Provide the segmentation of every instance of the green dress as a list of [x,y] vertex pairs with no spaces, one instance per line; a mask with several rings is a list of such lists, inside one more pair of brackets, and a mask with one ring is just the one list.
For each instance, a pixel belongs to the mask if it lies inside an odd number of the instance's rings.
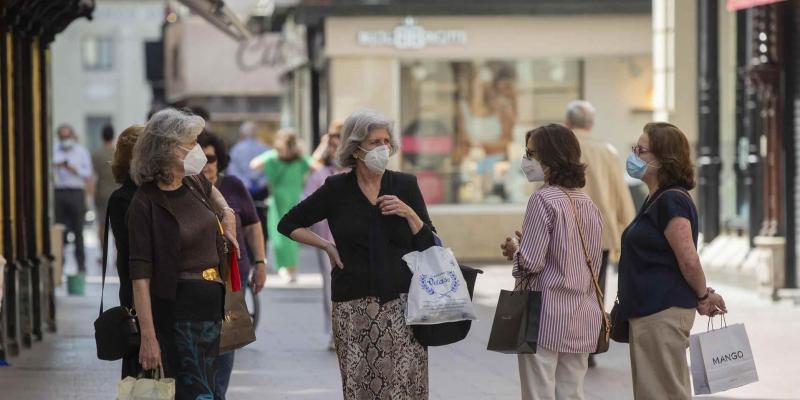
[[298,243],[279,233],[277,227],[280,220],[290,209],[298,203],[303,189],[306,176],[310,170],[311,161],[309,157],[302,157],[290,162],[280,160],[277,155],[277,151],[272,149],[257,157],[264,159],[264,172],[269,182],[270,194],[268,201],[268,212],[267,221],[269,238],[276,262],[277,268],[298,267]]

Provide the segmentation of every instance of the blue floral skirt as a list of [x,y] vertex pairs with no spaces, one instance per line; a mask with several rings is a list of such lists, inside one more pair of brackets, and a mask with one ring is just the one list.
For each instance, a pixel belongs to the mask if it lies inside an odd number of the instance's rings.
[[167,377],[175,378],[176,383],[176,400],[215,400],[215,361],[219,352],[219,343],[224,296],[224,287],[219,283],[202,281],[179,281],[175,301],[167,306],[172,311],[169,319],[164,319],[157,326],[157,333],[162,355],[162,363]]

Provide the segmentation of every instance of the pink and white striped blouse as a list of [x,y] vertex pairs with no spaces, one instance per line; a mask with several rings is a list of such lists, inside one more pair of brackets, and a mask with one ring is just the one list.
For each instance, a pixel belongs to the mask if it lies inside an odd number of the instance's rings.
[[[521,244],[514,258],[513,276],[518,280],[534,274],[528,289],[542,292],[542,305],[538,345],[551,351],[569,353],[591,353],[595,351],[601,322],[601,311],[585,259],[577,226],[569,198],[556,186],[544,186],[530,196],[523,224]],[[602,218],[598,209],[588,196],[577,190],[565,189],[573,199],[584,234],[593,266],[593,274],[597,274],[601,262]]]

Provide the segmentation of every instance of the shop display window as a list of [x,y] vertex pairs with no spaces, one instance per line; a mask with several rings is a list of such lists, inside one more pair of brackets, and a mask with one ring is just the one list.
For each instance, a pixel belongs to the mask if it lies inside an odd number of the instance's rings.
[[460,61],[415,60],[401,62],[401,116],[400,121],[402,170],[416,175],[427,204],[483,204],[524,203],[534,188],[520,171],[520,160],[524,152],[524,134],[538,125],[563,121],[565,107],[570,101],[581,97],[581,60],[560,58],[510,61],[500,60]]

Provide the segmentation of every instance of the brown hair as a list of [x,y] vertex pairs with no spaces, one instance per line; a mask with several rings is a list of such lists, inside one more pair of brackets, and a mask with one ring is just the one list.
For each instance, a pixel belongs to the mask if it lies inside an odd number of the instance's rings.
[[574,133],[563,125],[549,124],[530,131],[526,134],[526,143],[532,139],[538,161],[544,166],[548,168],[548,173],[546,179],[548,184],[561,186],[569,189],[581,188],[585,186],[585,173],[586,165],[580,162],[581,152],[580,145]]
[[117,141],[116,147],[111,164],[112,173],[116,182],[122,184],[129,178],[131,161],[133,153],[133,148],[144,128],[144,125],[133,125],[122,132]]
[[680,186],[688,190],[693,189],[696,185],[694,173],[694,165],[691,158],[690,145],[684,133],[677,126],[663,122],[652,122],[645,125],[643,130],[649,139],[649,150],[656,157],[660,164],[657,177],[661,187]]

